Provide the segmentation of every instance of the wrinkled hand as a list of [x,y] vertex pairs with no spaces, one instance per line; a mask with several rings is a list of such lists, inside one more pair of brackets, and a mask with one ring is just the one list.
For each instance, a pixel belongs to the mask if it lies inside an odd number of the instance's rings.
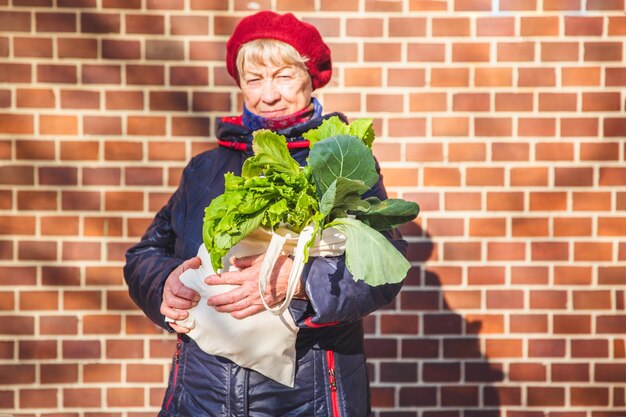
[[[227,292],[209,298],[207,304],[220,312],[230,313],[234,318],[242,319],[257,313],[264,311],[258,288],[259,274],[264,254],[231,259],[231,264],[240,270],[238,271],[227,272],[207,277],[204,281],[209,285],[219,285],[223,284],[238,285],[238,287]],[[291,258],[280,255],[277,260],[269,280],[264,297],[265,302],[270,306],[277,305],[285,299],[289,276],[293,263]]]
[[[189,259],[172,271],[166,280],[164,285],[163,296],[160,311],[164,316],[174,320],[179,320],[184,319],[189,316],[187,310],[197,305],[201,297],[198,293],[182,284],[179,279],[180,275],[188,269],[196,269],[200,267],[202,261],[197,257]],[[174,323],[169,323],[170,327],[178,333],[188,333],[189,329],[180,326]]]

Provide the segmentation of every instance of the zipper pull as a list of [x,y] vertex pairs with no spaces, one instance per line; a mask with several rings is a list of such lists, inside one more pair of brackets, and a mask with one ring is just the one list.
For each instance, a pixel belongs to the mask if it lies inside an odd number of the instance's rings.
[[328,372],[329,374],[330,390],[333,392],[337,391],[336,381],[334,369],[330,368]]

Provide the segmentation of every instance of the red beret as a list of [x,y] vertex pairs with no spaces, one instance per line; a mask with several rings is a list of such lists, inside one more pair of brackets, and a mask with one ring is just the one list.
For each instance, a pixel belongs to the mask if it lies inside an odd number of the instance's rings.
[[258,39],[275,39],[286,43],[292,46],[299,52],[301,56],[309,58],[306,64],[312,80],[313,89],[321,88],[330,80],[332,73],[330,50],[323,40],[319,32],[313,25],[300,21],[291,13],[281,15],[270,11],[262,11],[253,15],[247,16],[239,22],[227,43],[227,53],[226,60],[228,72],[239,85],[239,77],[236,65],[237,54],[241,46],[250,41]]

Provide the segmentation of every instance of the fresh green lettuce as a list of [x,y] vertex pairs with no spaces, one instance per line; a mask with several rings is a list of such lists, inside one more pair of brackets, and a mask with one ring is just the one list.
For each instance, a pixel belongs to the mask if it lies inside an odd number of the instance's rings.
[[[346,264],[354,279],[361,280],[372,286],[402,281],[410,267],[409,263],[380,232],[391,229],[416,217],[420,211],[417,204],[400,199],[389,199],[382,201],[375,197],[361,198],[380,180],[371,148],[374,136],[372,119],[359,119],[347,126],[337,116],[326,120],[317,128],[306,132],[303,136],[311,145],[307,167],[302,167],[291,157],[284,137],[268,130],[261,130],[254,133],[253,150],[255,155],[244,162],[241,177],[228,172],[225,176],[225,193],[213,200],[204,212],[203,239],[215,270],[222,268],[222,258],[236,244],[260,226],[272,229],[284,225],[297,232],[312,223],[317,234],[325,227],[334,227],[346,236]],[[314,237],[307,246],[314,243]]]

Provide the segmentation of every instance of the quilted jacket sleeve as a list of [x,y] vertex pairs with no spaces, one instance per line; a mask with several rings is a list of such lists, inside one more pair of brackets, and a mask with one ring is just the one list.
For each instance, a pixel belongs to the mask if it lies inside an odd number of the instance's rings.
[[160,311],[164,282],[172,271],[185,260],[174,256],[176,236],[172,221],[172,213],[176,206],[183,204],[185,200],[183,195],[185,176],[184,172],[180,185],[176,192],[172,195],[168,202],[157,214],[140,241],[126,252],[126,264],[124,268],[124,277],[129,288],[130,296],[134,301],[154,323],[168,331],[172,331]]
[[[306,324],[298,324],[304,327],[339,322],[351,322],[359,319],[376,310],[382,306],[391,302],[402,287],[402,283],[394,284],[387,284],[375,287],[367,285],[362,281],[355,281],[345,265],[345,256],[338,257],[320,257],[312,258],[306,265],[301,278],[304,284],[314,315],[306,320]],[[407,252],[407,244],[396,229],[388,233],[383,233],[392,244],[405,256]],[[366,196],[375,196],[382,200],[388,198],[381,179]]]

